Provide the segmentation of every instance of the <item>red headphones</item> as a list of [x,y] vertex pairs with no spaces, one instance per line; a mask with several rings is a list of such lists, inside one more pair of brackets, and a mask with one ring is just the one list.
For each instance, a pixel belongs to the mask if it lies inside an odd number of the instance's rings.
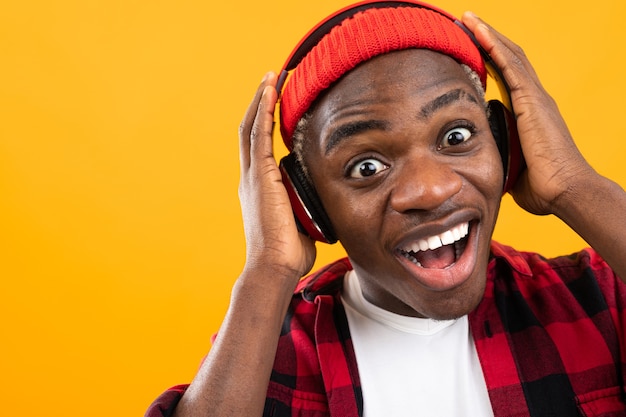
[[[488,103],[489,122],[501,156],[505,175],[503,193],[511,189],[520,173],[525,167],[507,84],[491,58],[462,23],[443,11],[427,4],[416,1],[396,1],[370,0],[354,4],[338,11],[323,20],[304,36],[288,58],[279,76],[277,87],[280,96],[287,76],[332,28],[361,11],[375,8],[416,7],[435,12],[449,19],[464,30],[478,48],[483,59],[488,73],[499,88],[502,101],[492,100]],[[281,160],[280,165],[283,181],[288,193],[298,228],[303,233],[318,241],[335,244],[337,238],[331,223],[314,188],[293,152]]]

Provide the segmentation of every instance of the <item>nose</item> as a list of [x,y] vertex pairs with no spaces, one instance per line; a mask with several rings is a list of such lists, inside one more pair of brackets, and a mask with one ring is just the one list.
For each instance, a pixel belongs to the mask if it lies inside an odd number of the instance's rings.
[[461,190],[463,183],[462,177],[453,168],[452,161],[442,161],[434,156],[428,156],[414,157],[402,163],[400,167],[396,167],[394,188],[391,193],[390,200],[391,207],[396,211],[401,213],[413,210],[432,210],[437,208]]

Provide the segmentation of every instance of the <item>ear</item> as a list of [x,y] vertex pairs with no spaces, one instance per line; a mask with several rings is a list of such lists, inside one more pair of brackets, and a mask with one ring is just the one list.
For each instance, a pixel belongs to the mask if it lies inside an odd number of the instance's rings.
[[515,119],[511,112],[500,101],[492,100],[488,104],[488,117],[490,126],[501,156],[504,175],[504,179],[503,194],[511,190],[520,174],[525,167],[525,163],[520,143]]
[[306,175],[300,163],[294,154],[290,153],[280,161],[280,168],[283,182],[287,190],[298,228],[300,232],[305,234],[315,240],[327,243],[335,243],[337,239],[331,223],[324,209],[316,191]]

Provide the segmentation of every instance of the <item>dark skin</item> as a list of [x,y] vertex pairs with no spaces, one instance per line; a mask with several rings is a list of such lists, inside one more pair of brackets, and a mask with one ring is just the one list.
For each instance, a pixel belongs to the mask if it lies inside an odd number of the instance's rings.
[[[307,134],[310,139],[304,148],[305,162],[325,208],[360,280],[365,297],[379,307],[402,315],[449,319],[464,315],[475,307],[483,296],[490,242],[502,194],[503,174],[499,154],[488,124],[484,103],[460,65],[450,57],[427,50],[410,49],[379,56],[361,65],[342,78],[316,105]],[[461,246],[447,245],[438,258],[449,257],[440,267],[423,268],[402,255],[402,249],[421,239],[427,239],[469,222],[470,233]],[[366,163],[367,176],[353,170]]]
[[[392,167],[381,172],[382,202],[375,198],[372,208],[365,204],[355,205],[333,198],[345,186],[352,195],[367,194],[367,188],[350,188],[348,181],[330,167],[328,180],[321,181],[324,172],[309,161],[314,181],[320,184],[322,197],[342,241],[362,277],[367,297],[375,303],[405,314],[432,316],[440,313],[437,301],[455,310],[455,315],[468,313],[478,301],[487,254],[485,246],[492,229],[499,203],[500,169],[488,140],[481,140],[475,155],[464,155],[464,159],[492,161],[490,170],[498,174],[498,186],[476,183],[487,174],[473,164],[475,172],[461,171],[437,158],[457,158],[446,154],[429,153],[426,139],[420,135],[416,147],[409,148],[406,130],[395,125],[395,115],[388,115],[399,142],[392,146],[399,160],[383,161]],[[312,268],[315,257],[315,245],[297,231],[272,150],[273,111],[277,99],[275,74],[270,73],[263,80],[241,124],[240,133],[241,180],[239,189],[247,243],[246,264],[233,289],[230,306],[216,341],[201,368],[177,407],[175,416],[259,416],[262,412],[283,318],[297,281]],[[554,102],[541,85],[531,65],[519,47],[471,14],[465,14],[462,20],[492,57],[511,87],[511,97],[516,111],[521,143],[528,167],[512,193],[519,205],[532,213],[557,215],[603,256],[620,277],[626,277],[626,195],[621,187],[596,173],[580,155]],[[415,267],[404,265],[396,255],[398,246],[404,246],[402,226],[408,227],[409,241],[472,219],[469,246],[477,245],[475,268],[461,284],[444,279],[438,285],[426,276],[415,273]],[[440,182],[444,185],[426,190],[395,174],[398,169],[403,172],[420,172],[422,184]],[[360,215],[374,209],[371,231],[350,223],[347,213]],[[425,171],[412,168],[413,159],[406,159],[408,154],[432,168],[435,160],[442,162],[443,166]],[[368,254],[391,267],[391,271],[381,271],[367,259]],[[327,127],[321,119],[314,124],[322,139],[327,135]],[[406,107],[397,107],[398,117],[411,124]],[[458,301],[443,294],[467,294],[469,301]],[[458,76],[458,88],[466,89],[466,75]],[[441,200],[440,206],[417,202]],[[371,252],[360,252],[359,244],[365,244]],[[418,100],[408,93],[402,100]],[[483,123],[472,117],[481,132]],[[468,102],[462,102],[468,112],[473,112]],[[313,153],[322,151],[319,145],[310,149]],[[406,287],[411,289],[411,295],[402,293]],[[387,188],[386,181],[393,182],[394,188]],[[417,83],[408,90],[419,91]],[[483,132],[471,138],[489,136]],[[421,222],[435,225],[422,228]]]

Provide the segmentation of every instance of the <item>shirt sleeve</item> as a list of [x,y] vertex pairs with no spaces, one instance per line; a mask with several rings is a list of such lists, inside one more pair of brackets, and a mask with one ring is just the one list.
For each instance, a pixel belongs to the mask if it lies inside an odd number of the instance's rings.
[[172,387],[157,397],[149,407],[145,414],[145,417],[168,417],[172,416],[175,409],[182,396],[188,387],[188,383],[184,385],[179,385]]

